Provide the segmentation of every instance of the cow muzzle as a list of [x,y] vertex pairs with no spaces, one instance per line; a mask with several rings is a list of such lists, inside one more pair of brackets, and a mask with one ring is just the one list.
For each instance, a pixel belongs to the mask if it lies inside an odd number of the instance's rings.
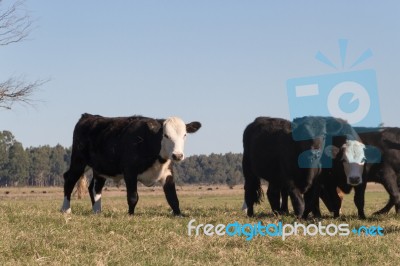
[[360,176],[350,176],[347,181],[349,185],[354,186],[356,186],[362,183],[362,180]]
[[172,155],[172,159],[175,161],[181,161],[185,158],[184,157],[183,153],[173,153]]

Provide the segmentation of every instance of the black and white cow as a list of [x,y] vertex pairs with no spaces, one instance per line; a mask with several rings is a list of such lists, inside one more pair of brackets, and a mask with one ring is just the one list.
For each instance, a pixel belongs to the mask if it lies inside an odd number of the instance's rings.
[[[243,137],[244,152],[243,157],[243,171],[245,178],[245,203],[242,208],[246,208],[249,216],[253,216],[253,204],[259,202],[262,194],[259,178],[263,178],[269,182],[267,196],[274,213],[287,212],[287,193],[290,195],[296,216],[301,217],[305,208],[305,216],[312,210],[312,203],[318,194],[315,190],[314,182],[321,172],[321,157],[325,148],[326,138],[330,144],[333,136],[343,136],[344,141],[342,149],[346,155],[346,159],[343,163],[350,166],[350,179],[360,180],[362,175],[362,169],[354,164],[352,154],[359,153],[363,157],[364,146],[359,141],[356,133],[346,121],[330,117],[309,117],[297,118],[291,123],[285,119],[259,117],[246,128]],[[305,205],[301,193],[305,196]],[[283,198],[280,206],[281,193]]]
[[[362,142],[359,136],[352,126],[348,124],[345,120],[331,117],[326,117],[327,124],[332,123],[328,121],[335,121],[341,125],[340,129],[335,132],[327,134],[326,146],[323,154],[320,160],[321,166],[321,170],[315,179],[312,187],[304,194],[305,204],[305,209],[302,217],[306,219],[311,211],[315,217],[321,217],[321,213],[318,204],[319,197],[322,190],[331,189],[335,190],[335,195],[330,195],[334,192],[329,191],[325,198],[330,202],[337,200],[336,186],[327,185],[326,183],[337,183],[335,177],[339,168],[343,177],[343,182],[346,182],[350,186],[354,186],[356,190],[361,188],[363,181],[363,172],[366,156],[366,147]],[[286,190],[281,191],[282,198],[281,213],[288,213],[287,194]],[[335,211],[335,216],[339,215]]]
[[[337,184],[338,175],[340,175],[343,180],[348,186],[353,187],[357,190],[361,189],[363,182],[363,173],[366,160],[366,147],[362,142],[355,130],[350,125],[345,124],[342,135],[331,136],[332,143],[326,146],[321,161],[322,169],[313,188],[312,195],[308,197],[305,212],[302,218],[306,218],[311,211],[315,217],[320,217],[321,213],[317,203],[321,192],[327,189],[335,190],[336,196],[336,186],[330,184]],[[333,211],[335,217],[339,216],[337,212]],[[331,202],[335,200],[333,197],[328,200]],[[327,195],[328,198],[331,195]]]
[[192,122],[186,125],[179,117],[171,117],[167,119],[154,119],[140,116],[108,118],[97,115],[83,114],[74,129],[70,169],[64,175],[64,200],[61,211],[67,213],[71,212],[70,204],[71,194],[76,183],[82,174],[91,167],[93,171],[93,178],[89,187],[89,191],[94,212],[101,212],[101,194],[106,178],[110,178],[119,180],[123,178],[127,189],[127,198],[129,209],[129,214],[133,215],[139,197],[137,191],[137,182],[139,181],[147,186],[152,186],[157,183],[162,183],[167,201],[176,216],[181,213],[175,187],[172,169],[173,162],[178,162],[184,160],[184,144],[187,133],[195,133],[202,125],[198,122]]
[[[400,128],[360,128],[354,128],[358,133],[363,143],[367,145],[366,160],[364,167],[363,179],[361,184],[355,187],[354,202],[358,210],[358,214],[360,218],[365,218],[364,208],[365,196],[365,191],[367,182],[376,182],[382,184],[388,193],[390,197],[389,201],[386,206],[373,214],[382,214],[387,213],[394,205],[396,209],[396,213],[400,213],[400,193],[398,181],[398,176],[400,173]],[[330,211],[336,216],[338,216],[341,208],[341,199],[336,190],[337,187],[346,194],[350,193],[353,187],[349,184],[345,178],[345,170],[339,165],[332,169],[332,172],[325,172],[326,175],[322,182],[321,198]],[[340,154],[337,156],[340,158]]]

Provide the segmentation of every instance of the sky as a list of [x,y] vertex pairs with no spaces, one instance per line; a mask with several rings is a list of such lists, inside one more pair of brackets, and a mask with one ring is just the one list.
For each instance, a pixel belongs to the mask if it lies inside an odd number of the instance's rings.
[[[27,82],[39,79],[49,80],[34,94],[35,106],[14,105],[12,110],[0,110],[0,130],[9,130],[25,147],[60,144],[67,147],[71,145],[74,126],[83,113],[97,114],[109,117],[139,115],[157,118],[180,116],[185,122],[200,121],[203,127],[196,133],[188,137],[185,149],[186,155],[234,152],[242,152],[242,136],[244,128],[258,116],[290,118],[287,87],[287,81],[294,78],[327,75],[358,70],[373,69],[376,75],[378,100],[382,122],[388,126],[400,126],[399,110],[400,56],[400,2],[395,1],[234,1],[45,1],[25,0],[25,8],[36,24],[28,39],[19,43],[0,47],[0,80],[23,76]],[[372,50],[372,56],[350,70],[349,65],[368,49]],[[348,41],[345,63],[342,67],[338,39]],[[315,59],[319,51],[339,68],[333,68]],[[0,8],[4,9],[12,0],[1,2]]]

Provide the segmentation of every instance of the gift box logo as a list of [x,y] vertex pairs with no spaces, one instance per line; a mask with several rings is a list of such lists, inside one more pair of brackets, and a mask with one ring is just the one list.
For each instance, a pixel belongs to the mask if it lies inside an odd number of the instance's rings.
[[[292,120],[297,117],[310,116],[330,116],[347,120],[349,124],[353,126],[372,127],[378,127],[381,123],[377,83],[375,70],[370,69],[354,71],[353,68],[372,56],[372,51],[368,49],[360,55],[356,61],[350,65],[349,70],[335,73],[315,76],[292,78],[287,81],[287,91],[290,116]],[[348,41],[341,39],[339,42],[339,46],[342,68],[345,69],[345,65]],[[323,54],[319,51],[316,55],[316,59],[325,64],[336,69],[340,69],[336,65]],[[294,140],[299,140],[307,138],[306,136],[298,136],[293,134]]]
[[[287,89],[290,115],[292,120],[293,118],[311,115],[318,116],[329,116],[341,118],[346,120],[353,126],[377,127],[381,123],[376,74],[372,68],[367,70],[353,71],[322,75],[289,79],[287,82]],[[344,68],[347,49],[347,40],[339,40],[340,51],[342,62]],[[350,67],[350,69],[372,56],[372,52],[368,48]],[[337,67],[328,59],[322,53],[318,52],[316,58],[320,61],[328,65],[337,69]]]

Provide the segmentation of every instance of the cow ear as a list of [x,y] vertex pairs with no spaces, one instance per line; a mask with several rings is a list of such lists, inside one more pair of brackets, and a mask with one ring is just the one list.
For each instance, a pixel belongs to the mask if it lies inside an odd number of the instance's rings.
[[339,148],[333,145],[329,145],[325,147],[324,151],[325,155],[329,157],[330,158],[335,159],[337,156],[340,150]]
[[380,163],[381,161],[381,152],[378,148],[374,146],[366,145],[364,152],[365,152],[366,162],[369,163]]
[[159,132],[160,128],[161,128],[161,124],[159,123],[155,120],[149,120],[148,122],[147,120],[147,125],[150,131],[155,133]]
[[187,133],[194,133],[201,127],[201,123],[199,122],[192,122],[188,124],[186,124],[186,129]]

